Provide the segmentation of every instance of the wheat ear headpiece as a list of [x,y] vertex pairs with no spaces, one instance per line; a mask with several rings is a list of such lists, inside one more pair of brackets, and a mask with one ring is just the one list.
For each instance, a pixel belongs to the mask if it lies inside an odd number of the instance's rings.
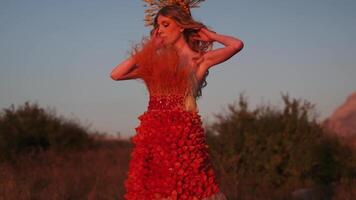
[[155,18],[157,12],[162,8],[166,6],[173,5],[177,5],[181,7],[183,11],[190,15],[191,15],[190,8],[194,8],[199,7],[199,4],[206,0],[142,0],[146,3],[143,7],[147,7],[145,11],[146,15],[144,20],[145,22],[145,26],[150,26],[154,24],[154,16]]

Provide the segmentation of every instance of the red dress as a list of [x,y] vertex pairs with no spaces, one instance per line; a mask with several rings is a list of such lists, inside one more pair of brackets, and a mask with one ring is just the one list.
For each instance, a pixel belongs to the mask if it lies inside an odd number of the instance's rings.
[[141,49],[134,53],[138,66],[137,71],[141,80],[143,80],[149,92],[149,98],[148,109],[138,117],[140,124],[135,128],[136,134],[131,139],[134,145],[131,155],[127,177],[124,183],[126,191],[124,198],[130,200],[226,200],[225,195],[220,190],[215,178],[204,133],[201,117],[198,113],[194,98],[196,94],[197,84],[191,69],[180,62],[177,53],[170,46],[157,46],[149,42],[144,42]]

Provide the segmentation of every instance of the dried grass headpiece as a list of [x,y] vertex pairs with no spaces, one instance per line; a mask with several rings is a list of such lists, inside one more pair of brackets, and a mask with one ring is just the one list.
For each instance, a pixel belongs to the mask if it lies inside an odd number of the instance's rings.
[[190,15],[191,15],[190,8],[194,8],[199,7],[199,3],[200,3],[206,0],[143,0],[146,4],[143,6],[148,7],[145,11],[146,15],[144,20],[145,22],[145,26],[149,26],[153,25],[154,22],[153,21],[156,14],[160,9],[166,6],[173,5],[177,5],[181,7],[183,11]]

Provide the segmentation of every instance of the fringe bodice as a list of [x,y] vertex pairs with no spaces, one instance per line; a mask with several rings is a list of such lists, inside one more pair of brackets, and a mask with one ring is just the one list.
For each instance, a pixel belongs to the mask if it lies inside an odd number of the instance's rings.
[[182,61],[174,47],[170,45],[158,45],[149,40],[144,39],[138,48],[136,48],[133,55],[137,64],[137,69],[138,77],[143,80],[149,92],[150,98],[153,98],[165,96],[170,97],[181,96],[183,99],[183,107],[189,111],[198,111],[196,100],[198,86],[198,82],[192,67],[186,62]]

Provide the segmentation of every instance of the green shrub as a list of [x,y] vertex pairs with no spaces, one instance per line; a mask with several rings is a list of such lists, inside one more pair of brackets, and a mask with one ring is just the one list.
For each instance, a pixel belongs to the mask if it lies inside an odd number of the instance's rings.
[[215,115],[217,120],[206,128],[207,137],[216,170],[222,186],[231,199],[266,199],[266,193],[272,199],[280,199],[287,198],[292,191],[301,188],[311,188],[319,186],[327,186],[340,180],[341,176],[350,178],[354,175],[355,161],[351,162],[349,158],[355,159],[353,152],[334,139],[325,134],[322,127],[316,120],[314,106],[310,102],[294,99],[290,99],[288,95],[281,95],[284,102],[284,108],[280,110],[271,106],[261,105],[250,111],[245,97],[241,94],[238,104],[228,104],[228,113]]
[[92,144],[92,140],[89,136],[87,129],[83,127],[77,122],[73,120],[67,120],[61,117],[57,117],[54,110],[45,110],[36,104],[30,104],[29,102],[25,102],[25,104],[20,106],[16,109],[13,105],[9,108],[3,110],[0,114],[0,161],[10,159],[19,154],[25,154],[40,151],[45,151],[49,149],[58,151],[75,150],[81,149],[91,145]]

